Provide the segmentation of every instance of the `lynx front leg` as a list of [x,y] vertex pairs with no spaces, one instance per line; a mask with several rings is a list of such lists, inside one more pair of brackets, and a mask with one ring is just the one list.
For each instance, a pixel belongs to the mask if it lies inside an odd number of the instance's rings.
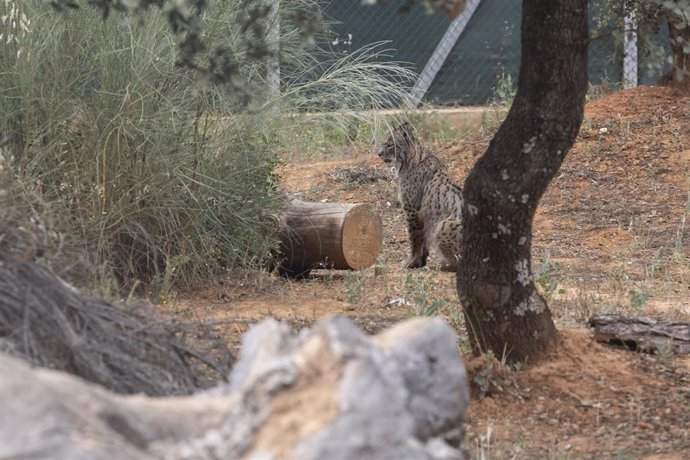
[[416,211],[406,211],[406,216],[408,228],[408,235],[411,246],[411,254],[409,258],[403,262],[403,266],[408,269],[415,268],[419,268],[425,266],[427,261],[428,251],[424,236],[424,225],[422,220]]

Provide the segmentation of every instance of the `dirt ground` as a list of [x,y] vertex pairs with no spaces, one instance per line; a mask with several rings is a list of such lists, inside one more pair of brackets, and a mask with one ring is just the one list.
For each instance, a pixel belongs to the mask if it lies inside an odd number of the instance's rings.
[[[690,100],[664,88],[643,87],[615,93],[588,103],[579,139],[543,199],[535,221],[533,269],[564,339],[561,349],[547,362],[530,368],[509,368],[501,365],[500,357],[466,357],[473,385],[473,397],[468,416],[466,442],[472,458],[559,458],[690,459],[690,359],[661,350],[654,354],[639,354],[594,343],[585,322],[594,313],[618,313],[690,321],[690,136]],[[287,321],[297,330],[329,315],[346,315],[371,334],[411,316],[439,314],[458,330],[460,351],[467,354],[467,344],[452,274],[429,268],[408,271],[400,268],[408,243],[391,171],[374,156],[375,147],[364,147],[322,162],[291,163],[280,171],[283,186],[311,201],[371,203],[381,214],[384,222],[384,247],[377,265],[359,272],[316,270],[305,280],[286,280],[267,273],[235,273],[202,290],[178,297],[170,306],[179,313],[201,319],[217,321],[236,353],[242,334],[252,322],[271,316]],[[487,145],[499,121],[489,116],[482,128],[435,147],[459,184]]]

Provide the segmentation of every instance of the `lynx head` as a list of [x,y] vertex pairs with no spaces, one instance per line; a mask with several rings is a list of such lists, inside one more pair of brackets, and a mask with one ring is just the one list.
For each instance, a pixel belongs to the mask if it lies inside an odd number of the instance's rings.
[[413,144],[418,142],[410,124],[405,122],[394,129],[388,137],[377,155],[386,163],[392,163],[398,172],[409,164]]

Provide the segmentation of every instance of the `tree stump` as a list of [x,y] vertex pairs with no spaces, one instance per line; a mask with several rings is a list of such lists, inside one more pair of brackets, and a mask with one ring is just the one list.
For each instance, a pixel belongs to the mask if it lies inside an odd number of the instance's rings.
[[279,235],[281,242],[281,249],[278,259],[278,268],[282,274],[290,276],[305,276],[312,268],[325,268],[345,270],[355,270],[365,268],[374,264],[382,249],[383,229],[381,216],[368,204],[314,203],[292,200],[279,218]]

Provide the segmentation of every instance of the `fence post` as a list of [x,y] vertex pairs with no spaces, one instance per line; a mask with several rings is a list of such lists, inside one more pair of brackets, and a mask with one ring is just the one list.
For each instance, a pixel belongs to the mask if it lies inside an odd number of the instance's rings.
[[623,87],[627,89],[638,86],[638,58],[637,35],[637,24],[635,16],[635,11],[626,14],[624,18],[624,46],[623,69]]
[[[270,9],[267,16],[267,33],[266,37],[268,52],[266,67],[267,73],[266,77],[268,93],[268,100],[275,101],[280,97],[280,17],[279,12],[280,0],[268,0],[270,3]],[[273,103],[271,111],[277,111],[277,105]]]

